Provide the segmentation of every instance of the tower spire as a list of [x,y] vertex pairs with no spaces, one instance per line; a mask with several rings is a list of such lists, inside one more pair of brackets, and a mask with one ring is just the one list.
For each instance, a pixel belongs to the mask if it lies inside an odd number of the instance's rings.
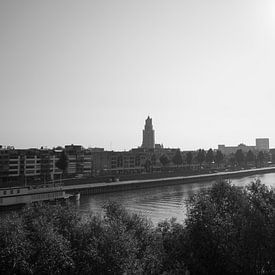
[[148,149],[153,149],[155,146],[155,135],[152,123],[152,118],[148,115],[147,119],[145,121],[145,126],[143,132],[143,139],[142,146],[140,147]]

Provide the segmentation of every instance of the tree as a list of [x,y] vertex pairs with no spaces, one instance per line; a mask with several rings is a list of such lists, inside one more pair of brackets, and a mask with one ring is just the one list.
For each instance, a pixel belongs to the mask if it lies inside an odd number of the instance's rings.
[[257,163],[261,166],[262,166],[265,159],[264,153],[261,151],[260,151],[257,156]]
[[192,165],[193,156],[192,152],[188,152],[186,157],[186,161],[189,166],[190,169],[191,163]]
[[235,154],[232,153],[229,157],[229,162],[231,166],[231,167],[235,167],[236,163],[236,159]]
[[203,190],[189,199],[187,206],[187,215],[185,233],[185,237],[182,243],[186,249],[184,259],[187,266],[192,274],[271,274],[275,267],[275,254],[274,256],[275,240],[274,236],[275,228],[275,209],[274,204],[275,198],[275,194],[273,190],[266,187],[257,180],[250,185],[243,189],[233,186],[227,182],[220,182],[215,184],[209,189]]
[[11,215],[1,219],[0,228],[0,274],[162,274],[162,261],[164,254],[161,238],[155,232],[150,221],[140,215],[128,212],[118,203],[109,202],[105,207],[105,215],[102,217],[90,215],[85,215],[85,219],[72,205],[56,205],[40,204],[26,208],[19,214]]
[[218,165],[218,167],[219,167],[224,158],[224,156],[220,150],[217,150],[215,157],[215,161]]
[[61,153],[60,157],[56,162],[55,164],[57,168],[60,168],[58,169],[62,170],[62,172],[63,176],[68,166],[68,159],[66,154],[64,150]]
[[242,165],[245,159],[245,157],[243,153],[242,149],[238,149],[235,154],[235,157],[236,161],[240,167]]
[[153,166],[157,165],[156,164],[156,161],[157,159],[155,154],[152,154],[150,159]]
[[185,240],[186,236],[185,232],[184,225],[177,223],[175,218],[171,218],[170,220],[166,220],[159,223],[156,229],[156,233],[161,235],[162,243],[164,252],[163,255],[163,260],[162,264],[166,272],[160,274],[186,274],[185,255],[186,250],[185,245]]
[[272,163],[275,163],[275,151],[273,148],[271,151],[270,149],[271,155],[271,159]]
[[255,157],[254,153],[250,150],[247,152],[246,159],[247,164],[248,163],[255,162]]
[[35,231],[33,232],[32,241],[31,240],[32,245],[35,249],[32,254],[32,268],[34,274],[60,274],[65,271],[70,271],[73,265],[73,261],[70,255],[70,242],[60,234],[55,231],[54,226],[43,221],[35,224]]
[[173,162],[176,166],[177,164],[177,167],[183,163],[183,160],[182,155],[179,149],[178,149],[172,159]]
[[147,173],[151,172],[152,168],[152,163],[150,159],[147,159],[145,162],[144,166]]
[[196,157],[198,162],[200,166],[200,170],[201,168],[202,163],[205,161],[205,150],[203,149],[199,149]]
[[205,158],[205,160],[210,166],[214,160],[214,154],[212,148],[210,148],[207,152]]
[[161,157],[159,159],[162,165],[164,166],[168,165],[170,161],[166,155],[165,154],[161,155]]
[[27,233],[22,222],[21,222],[18,214],[13,213],[9,215],[1,217],[0,228],[0,274],[28,274],[30,269],[30,265],[28,262],[31,253],[30,252],[31,246],[29,240],[27,240]]

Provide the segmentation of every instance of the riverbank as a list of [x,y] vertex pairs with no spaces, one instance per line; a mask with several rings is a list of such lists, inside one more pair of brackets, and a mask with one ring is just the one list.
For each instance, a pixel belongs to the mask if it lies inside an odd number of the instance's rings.
[[103,183],[105,182],[92,183],[78,184],[63,186],[63,189],[69,193],[94,194],[112,192],[128,190],[137,189],[149,188],[157,186],[163,186],[181,184],[196,182],[209,181],[223,179],[230,179],[260,174],[269,173],[275,172],[275,167],[266,167],[262,168],[243,170],[238,171],[222,172],[208,174],[204,174],[188,176],[181,176],[160,178],[139,180],[134,180],[113,182]]

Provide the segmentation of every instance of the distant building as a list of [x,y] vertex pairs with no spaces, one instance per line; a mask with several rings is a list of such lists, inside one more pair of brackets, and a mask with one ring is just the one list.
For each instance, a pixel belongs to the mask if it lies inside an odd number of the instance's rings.
[[81,145],[77,145],[71,144],[73,145],[66,145],[65,148],[65,152],[67,156],[68,160],[67,174],[71,176],[77,175],[90,174],[91,174],[92,164],[91,153],[89,150],[85,150]]
[[254,151],[256,150],[256,147],[254,146],[248,146],[242,143],[237,146],[232,146],[218,145],[218,150],[219,150],[225,155],[229,155],[234,153],[238,150],[240,149],[244,152],[247,153],[249,150]]
[[164,148],[163,144],[155,144],[155,149],[160,150]]
[[87,149],[91,152],[103,152],[104,150],[104,148],[93,147],[93,148],[90,147]]
[[229,155],[236,152],[236,151],[240,149],[244,152],[246,153],[250,150],[255,152],[256,151],[269,151],[269,139],[267,138],[257,138],[256,141],[256,146],[248,146],[242,143],[237,146],[232,146],[218,145],[218,150],[220,150],[223,154],[228,155]]
[[93,166],[93,172],[95,175],[100,174],[123,174],[140,173],[144,171],[144,166],[147,159],[150,159],[151,155],[151,152],[145,151],[135,149],[130,151],[117,152],[111,151],[93,152],[91,153]]
[[143,139],[142,146],[140,147],[147,149],[154,149],[155,147],[155,134],[153,128],[152,122],[152,118],[150,118],[149,115],[145,122],[145,127],[143,131]]
[[269,151],[269,139],[267,138],[257,138],[256,141],[256,149],[259,151]]

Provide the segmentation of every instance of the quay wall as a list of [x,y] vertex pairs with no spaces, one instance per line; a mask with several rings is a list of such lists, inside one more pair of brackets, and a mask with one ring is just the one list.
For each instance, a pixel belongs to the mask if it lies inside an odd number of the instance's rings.
[[164,178],[141,180],[135,180],[114,182],[102,183],[91,183],[71,185],[67,186],[63,186],[63,190],[64,190],[68,193],[75,194],[73,193],[90,194],[95,194],[111,192],[131,190],[136,189],[140,189],[171,185],[191,183],[198,182],[209,181],[223,179],[228,179],[237,178],[254,175],[275,172],[275,167],[266,167],[268,168],[263,168],[244,170],[229,172],[222,172],[209,174],[205,174],[190,176],[184,176]]

